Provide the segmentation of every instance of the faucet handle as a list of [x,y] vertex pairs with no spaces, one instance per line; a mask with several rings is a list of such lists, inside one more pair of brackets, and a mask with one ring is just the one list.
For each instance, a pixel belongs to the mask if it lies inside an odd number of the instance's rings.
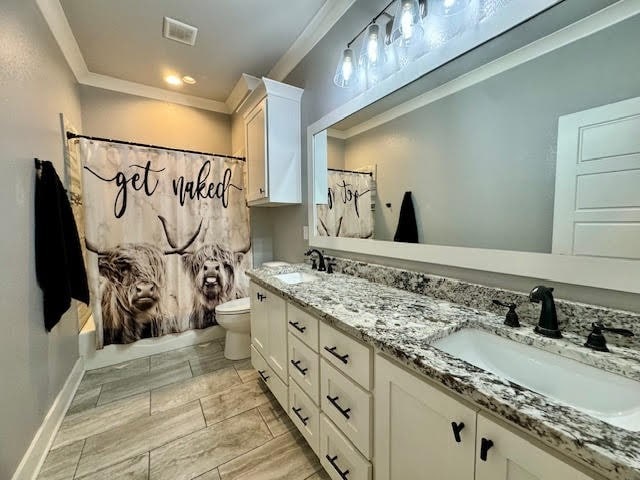
[[513,303],[508,303],[495,299],[491,302],[496,305],[508,308],[509,309],[506,315],[504,323],[505,325],[516,328],[520,327],[519,318],[516,311],[517,304]]
[[335,261],[331,260],[327,262],[327,273],[330,274],[334,273],[334,267],[337,265]]
[[601,323],[595,321],[592,325],[592,330],[587,339],[584,345],[586,347],[598,351],[605,352],[609,352],[606,342],[606,339],[603,334],[604,331],[621,335],[627,337],[635,336],[633,332],[627,329],[608,327],[605,326]]

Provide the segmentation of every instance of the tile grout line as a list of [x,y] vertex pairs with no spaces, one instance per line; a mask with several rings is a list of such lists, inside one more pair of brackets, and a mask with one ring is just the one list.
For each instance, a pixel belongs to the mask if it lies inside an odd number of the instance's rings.
[[75,479],[76,477],[77,471],[83,454],[87,438],[83,439],[83,443],[80,454],[76,463],[76,464],[73,475],[72,474],[72,479]]

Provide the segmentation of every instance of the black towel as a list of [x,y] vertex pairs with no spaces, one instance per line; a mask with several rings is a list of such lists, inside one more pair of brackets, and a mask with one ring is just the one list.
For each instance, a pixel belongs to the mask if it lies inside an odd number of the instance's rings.
[[74,218],[66,192],[51,162],[43,160],[40,164],[41,174],[36,176],[35,201],[35,235],[36,273],[38,282],[43,294],[45,326],[48,332],[57,324],[63,314],[71,306],[71,297],[89,305],[89,291],[80,242]]
[[410,191],[406,191],[404,195],[400,211],[397,229],[393,240],[397,242],[414,243],[418,243],[418,234],[414,208],[412,200],[412,195]]

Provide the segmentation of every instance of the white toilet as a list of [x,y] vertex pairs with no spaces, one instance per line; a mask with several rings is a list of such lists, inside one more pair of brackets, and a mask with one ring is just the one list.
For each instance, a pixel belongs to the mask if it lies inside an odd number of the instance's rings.
[[250,346],[251,342],[250,333],[250,300],[248,296],[218,305],[215,309],[217,323],[226,330],[226,337],[224,354],[225,358],[232,360],[238,360],[245,359],[250,357]]

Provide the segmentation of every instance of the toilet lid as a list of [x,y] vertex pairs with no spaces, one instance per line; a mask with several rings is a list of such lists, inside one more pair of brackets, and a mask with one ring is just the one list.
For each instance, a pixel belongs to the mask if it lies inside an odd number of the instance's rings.
[[271,268],[281,267],[290,265],[290,263],[282,261],[271,261],[267,262],[263,262],[262,267]]
[[233,314],[248,313],[250,310],[250,301],[249,297],[243,297],[243,298],[232,300],[219,305],[215,309],[216,313],[227,314]]

